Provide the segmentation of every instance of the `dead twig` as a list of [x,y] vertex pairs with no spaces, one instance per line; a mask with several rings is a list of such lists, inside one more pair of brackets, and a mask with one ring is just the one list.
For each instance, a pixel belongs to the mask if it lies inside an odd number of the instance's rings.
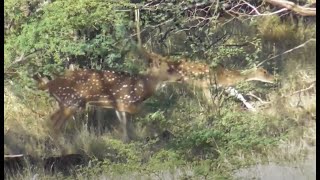
[[260,62],[256,67],[259,67],[260,66],[268,60],[270,60],[280,56],[288,53],[293,51],[294,50],[295,50],[304,46],[308,43],[312,41],[316,41],[316,39],[312,38],[314,39],[309,39],[309,40],[301,44],[300,45],[286,51],[280,54],[278,54],[272,57],[266,59]]
[[263,104],[270,104],[271,102],[264,101],[260,98],[255,95],[251,92],[250,92],[246,95],[248,95],[256,99],[262,103]]
[[289,95],[291,96],[295,94],[299,93],[310,90],[311,89],[315,86],[315,82],[314,82],[307,88],[296,91]]

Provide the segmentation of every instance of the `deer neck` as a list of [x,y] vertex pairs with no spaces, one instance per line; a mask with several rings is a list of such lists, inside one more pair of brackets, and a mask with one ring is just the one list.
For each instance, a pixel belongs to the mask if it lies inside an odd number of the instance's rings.
[[242,82],[247,80],[250,76],[249,74],[242,74],[238,71],[236,71],[237,73],[236,74],[232,76],[232,83],[235,84]]
[[259,81],[259,79],[257,79],[256,74],[255,76],[254,72],[250,71],[248,72],[243,75],[244,77],[244,81]]

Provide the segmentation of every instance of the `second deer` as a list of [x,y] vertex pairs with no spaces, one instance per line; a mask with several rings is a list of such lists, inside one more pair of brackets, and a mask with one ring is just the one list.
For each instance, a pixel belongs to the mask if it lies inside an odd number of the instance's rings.
[[208,103],[212,105],[212,96],[210,90],[211,87],[224,88],[227,93],[237,98],[242,101],[249,110],[255,111],[254,107],[246,101],[242,95],[235,90],[232,86],[234,86],[241,82],[246,81],[258,81],[268,83],[274,83],[275,79],[273,75],[269,74],[268,71],[262,68],[253,68],[244,72],[236,70],[229,70],[220,65],[214,68],[209,68],[209,66],[201,63],[193,63],[184,61],[180,61],[179,69],[181,69],[181,73],[184,77],[184,81],[197,87],[201,88]]
[[[207,64],[196,62],[189,62],[184,59],[174,62],[167,61],[163,57],[161,60],[165,61],[171,66],[179,70],[179,72],[183,77],[183,79],[186,84],[193,85],[201,89],[202,89],[203,93],[208,104],[213,104],[212,97],[210,90],[211,87],[224,88],[227,93],[234,96],[240,100],[246,105],[249,110],[256,110],[244,99],[245,98],[232,87],[241,82],[246,81],[258,81],[268,83],[275,83],[275,78],[268,71],[262,68],[253,68],[244,72],[236,70],[229,70],[220,65],[214,68],[210,68]],[[152,54],[154,57],[161,56],[154,53]]]
[[58,77],[51,81],[46,81],[37,75],[33,77],[39,84],[39,88],[43,90],[48,90],[51,95],[58,101],[60,107],[51,117],[55,129],[57,130],[61,128],[66,121],[74,115],[77,111],[84,110],[87,105],[100,106],[98,107],[115,109],[118,119],[120,120],[123,131],[123,141],[129,141],[129,137],[127,131],[127,120],[126,113],[134,114],[138,112],[141,105],[144,101],[153,95],[161,84],[165,82],[176,82],[182,80],[182,76],[175,67],[171,66],[167,63],[158,59],[150,54],[145,54],[147,57],[149,68],[145,74],[138,74],[132,75],[128,73],[109,70],[101,71],[90,69],[80,69],[72,71],[67,71],[64,76]]

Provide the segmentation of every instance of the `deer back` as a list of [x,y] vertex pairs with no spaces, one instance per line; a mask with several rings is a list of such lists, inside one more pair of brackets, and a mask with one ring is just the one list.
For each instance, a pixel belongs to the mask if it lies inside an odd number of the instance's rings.
[[[69,106],[84,107],[88,103],[104,104],[104,106],[116,107],[119,104],[126,104],[127,106],[141,103],[143,101],[151,96],[155,91],[158,84],[164,81],[173,81],[182,77],[166,64],[158,64],[159,67],[152,70],[147,74],[140,74],[132,75],[126,72],[120,72],[108,70],[103,71],[93,70],[80,70],[70,71],[64,76],[59,77],[51,81],[47,84],[49,92],[64,106]],[[163,77],[159,79],[158,75]]]

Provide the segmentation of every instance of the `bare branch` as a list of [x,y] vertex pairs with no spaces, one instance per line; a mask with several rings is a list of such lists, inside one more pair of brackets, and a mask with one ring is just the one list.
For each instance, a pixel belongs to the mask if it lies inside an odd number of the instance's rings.
[[285,8],[289,10],[293,11],[302,16],[316,16],[316,8],[311,8],[300,6],[292,2],[285,0],[265,0],[265,2],[267,2],[275,6],[277,6]]
[[135,17],[136,25],[136,29],[137,37],[138,45],[140,48],[142,44],[141,39],[140,24],[140,12],[139,7],[138,9],[136,5],[135,7]]
[[15,60],[12,64],[15,64],[25,60],[26,58],[25,59],[25,55],[23,52],[20,57]]
[[[283,8],[274,12],[268,13],[260,13],[258,10],[259,7],[263,5],[262,4],[257,7],[243,0],[240,0],[237,5],[234,6],[230,9],[226,11],[225,12],[231,15],[248,16],[268,16],[281,13],[282,12],[290,10],[302,16],[316,16],[316,8],[310,8],[307,6],[300,6],[295,4],[295,3],[285,0],[265,0],[265,2],[267,2],[275,6],[278,6]],[[240,8],[243,6],[247,6],[251,8],[252,9],[250,12],[244,13],[235,10]]]
[[299,93],[310,90],[311,89],[315,86],[315,82],[314,82],[307,88],[296,91],[289,95],[291,95],[291,96],[295,94]]
[[251,111],[255,112],[256,110],[251,104],[247,102],[247,101],[243,96],[243,95],[238,92],[235,88],[229,87],[226,90],[225,88],[225,92],[230,95],[235,97],[239,100],[243,102],[243,104],[247,107],[249,111]]
[[28,56],[29,56],[37,52],[42,50],[43,49],[38,49],[34,51],[25,55],[25,53],[22,53],[19,58],[18,58],[9,65],[9,67],[19,63],[21,63],[27,60],[28,60]]
[[300,48],[304,46],[308,43],[312,41],[316,41],[316,39],[309,39],[309,40],[301,44],[300,45],[286,51],[280,54],[274,56],[270,58],[268,58],[264,60],[257,65],[257,67],[261,66],[262,64],[268,60],[273,59],[280,56],[288,53],[291,52],[296,49]]
[[269,104],[272,102],[268,102],[263,100],[255,95],[251,92],[250,92],[246,95],[250,95],[249,96],[253,97],[258,100],[263,104]]
[[25,156],[22,154],[18,154],[16,155],[4,155],[4,158],[10,158],[21,157]]

